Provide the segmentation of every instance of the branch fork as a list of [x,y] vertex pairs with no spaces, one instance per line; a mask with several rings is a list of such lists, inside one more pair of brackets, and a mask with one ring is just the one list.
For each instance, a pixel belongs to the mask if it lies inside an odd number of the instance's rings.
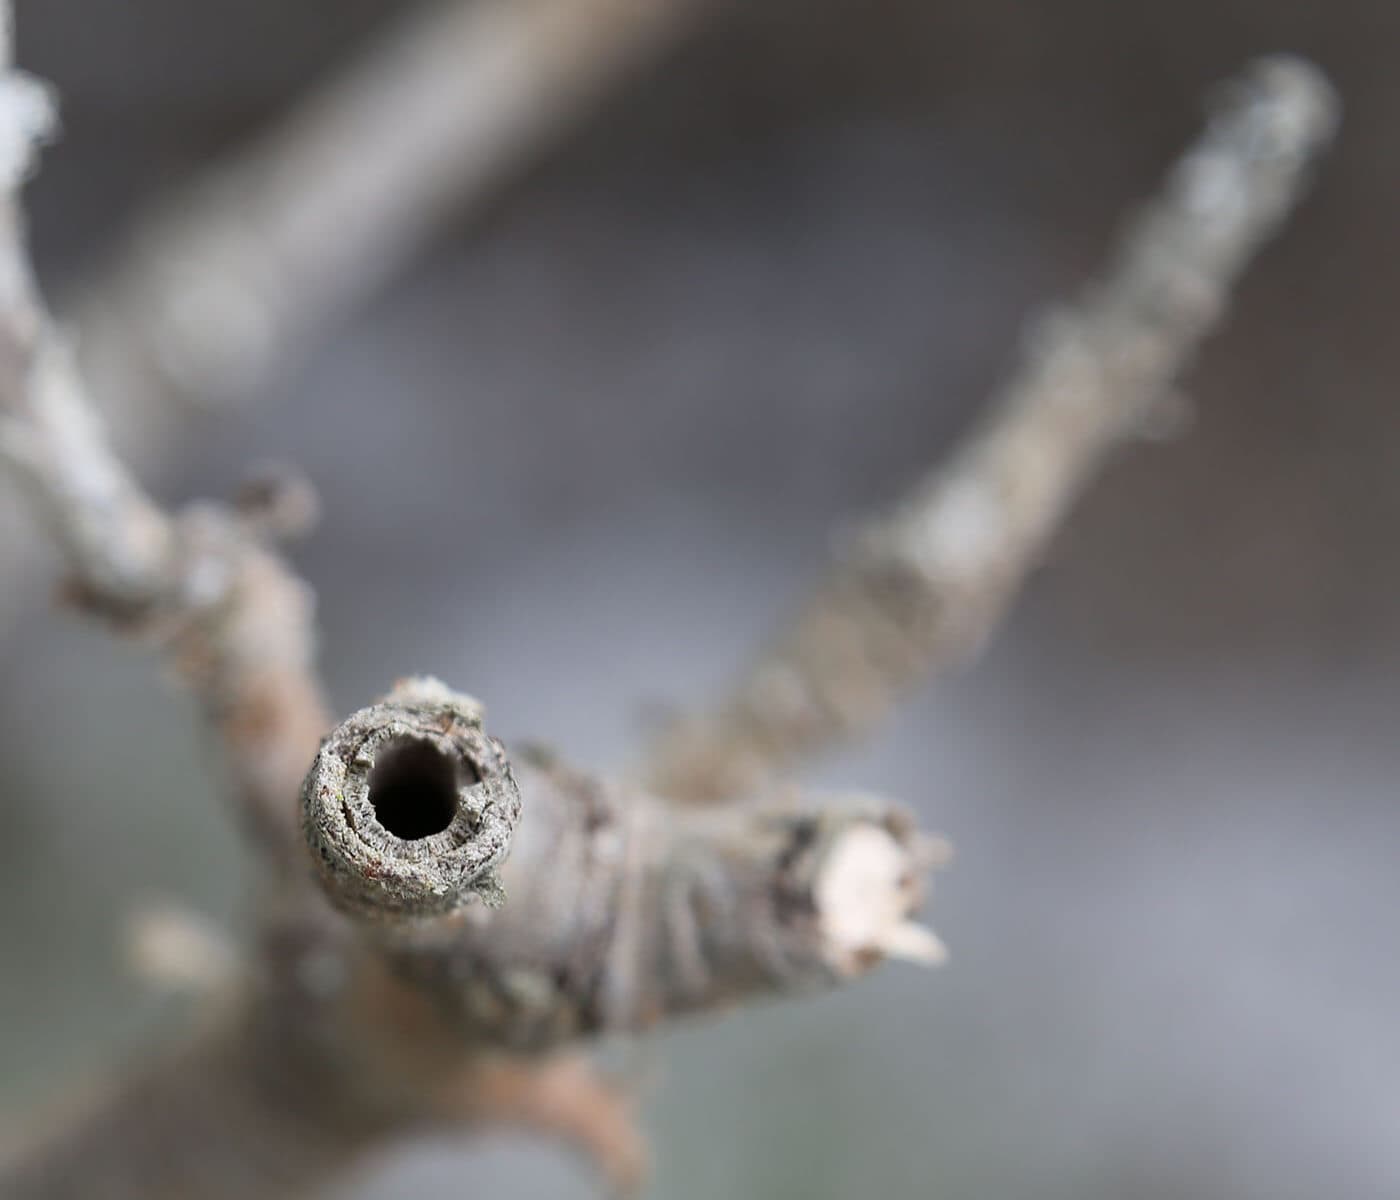
[[[213,1022],[0,1164],[0,1190],[11,1200],[232,1200],[301,1196],[326,1186],[377,1145],[433,1125],[530,1124],[585,1146],[617,1183],[636,1184],[644,1155],[625,1102],[577,1056],[580,1039],[846,983],[889,957],[933,965],[945,948],[914,916],[947,845],[920,833],[900,807],[871,797],[787,798],[771,781],[798,758],[866,727],[929,670],[966,657],[995,625],[1074,498],[1110,450],[1132,435],[1220,316],[1232,281],[1300,193],[1308,165],[1335,125],[1335,99],[1318,73],[1294,59],[1256,63],[1125,238],[1115,263],[1078,304],[1043,321],[981,432],[864,537],[726,701],[673,730],[637,779],[575,772],[542,755],[508,754],[484,728],[482,706],[431,678],[413,678],[332,729],[314,668],[311,593],[265,542],[303,522],[307,507],[257,488],[239,511],[200,506],[174,518],[148,497],[114,454],[29,275],[16,194],[52,112],[41,90],[13,72],[0,74],[0,456],[62,551],[83,605],[154,637],[219,734],[234,781],[234,801],[271,869],[255,953],[245,970],[185,922],[147,923],[140,952],[151,974],[194,987],[236,976]],[[9,9],[0,3],[0,68],[10,57]],[[651,3],[615,0],[641,20]]]

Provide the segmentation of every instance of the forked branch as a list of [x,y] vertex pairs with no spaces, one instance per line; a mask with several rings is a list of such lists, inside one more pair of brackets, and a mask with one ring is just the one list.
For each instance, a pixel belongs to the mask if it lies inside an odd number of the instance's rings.
[[[289,883],[308,877],[300,834],[309,840],[329,908],[308,888],[278,889],[262,918],[258,951],[209,1026],[115,1085],[0,1168],[0,1187],[11,1197],[218,1197],[290,1195],[323,1185],[385,1139],[440,1123],[533,1122],[594,1150],[614,1179],[633,1179],[640,1157],[613,1093],[559,1053],[580,1035],[647,1028],[663,1018],[832,985],[861,974],[886,956],[936,961],[940,944],[908,918],[920,898],[930,844],[893,807],[872,801],[797,808],[786,801],[740,814],[677,813],[637,792],[527,755],[519,764],[525,804],[501,745],[483,733],[479,706],[431,681],[409,680],[384,702],[349,718],[315,751],[328,722],[311,668],[310,594],[254,535],[268,524],[266,503],[252,516],[209,506],[173,517],[154,504],[114,455],[35,290],[23,249],[15,191],[27,167],[29,143],[48,109],[41,90],[11,71],[0,97],[0,149],[11,148],[0,204],[6,238],[0,246],[0,454],[66,554],[76,602],[157,642],[203,702],[223,736],[247,815]],[[471,900],[500,895],[494,877],[514,835],[513,854],[502,872],[512,903],[491,910]],[[301,825],[293,818],[300,776],[309,764]]]

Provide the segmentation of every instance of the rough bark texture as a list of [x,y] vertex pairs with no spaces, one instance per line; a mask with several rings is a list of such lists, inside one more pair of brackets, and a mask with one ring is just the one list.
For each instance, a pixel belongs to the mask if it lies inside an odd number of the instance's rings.
[[[580,773],[548,760],[525,758],[517,766],[525,811],[503,874],[505,901],[500,908],[472,907],[454,925],[433,927],[399,941],[389,951],[393,966],[439,1004],[465,1040],[522,1050],[548,1049],[581,1034],[644,1029],[662,1019],[831,986],[872,966],[888,953],[923,958],[905,944],[889,944],[922,898],[928,848],[899,808],[871,800],[796,805],[791,799],[722,812],[680,811],[635,789]],[[825,911],[817,899],[825,867],[853,830],[879,830],[897,863],[888,880],[870,880],[870,896],[893,897],[888,916],[872,923],[866,942],[853,948],[830,932],[840,913]]]
[[[926,959],[936,944],[927,933],[916,951],[908,918],[923,896],[922,876],[937,858],[900,809],[868,797],[798,805],[795,796],[730,811],[677,810],[630,787],[570,769],[538,752],[524,752],[512,767],[500,744],[480,734],[481,707],[432,680],[408,680],[383,702],[351,716],[328,737],[303,790],[308,835],[327,897],[362,926],[358,942],[371,961],[432,1006],[463,1053],[492,1048],[538,1053],[582,1035],[639,1030],[668,1017],[827,986],[860,973],[891,953]],[[404,745],[433,757],[412,767],[413,803],[428,808],[442,829],[402,838],[384,828],[374,792],[402,781],[375,779],[381,763],[396,771]],[[829,862],[841,856],[852,838],[882,859],[860,879],[860,895],[847,885],[826,886]],[[500,883],[481,889],[509,848]],[[429,776],[440,767],[457,772],[438,782]],[[440,809],[431,793],[440,791],[450,802]],[[850,922],[851,908],[868,919]]]

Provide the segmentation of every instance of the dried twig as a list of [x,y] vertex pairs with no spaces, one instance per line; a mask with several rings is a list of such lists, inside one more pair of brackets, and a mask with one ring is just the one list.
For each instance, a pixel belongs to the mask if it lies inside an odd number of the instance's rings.
[[1224,314],[1229,289],[1254,252],[1272,234],[1301,192],[1309,166],[1334,129],[1337,105],[1331,89],[1312,67],[1294,58],[1260,60],[1225,93],[1205,135],[1175,167],[1163,192],[1130,224],[1115,261],[1075,306],[1048,314],[1030,332],[1023,362],[994,404],[985,423],[948,465],[918,484],[894,511],[864,528],[821,587],[730,693],[705,715],[679,722],[657,748],[644,774],[648,784],[668,796],[706,800],[756,793],[767,779],[799,758],[870,727],[908,690],[932,672],[969,659],[993,629],[1070,506],[1109,452],[1136,436],[1173,379]]
[[200,178],[139,228],[127,255],[83,297],[76,312],[83,374],[102,383],[105,404],[124,422],[140,412],[131,405],[168,404],[173,397],[201,403],[247,389],[392,273],[448,215],[478,205],[560,125],[576,120],[600,96],[680,31],[701,0],[439,0],[426,5],[263,138]]
[[285,865],[300,861],[291,796],[329,721],[312,666],[311,597],[272,552],[254,540],[236,514],[208,505],[172,517],[155,505],[112,453],[67,350],[36,293],[21,239],[21,218],[13,192],[27,169],[29,144],[52,120],[46,95],[34,81],[11,71],[4,78],[0,195],[0,461],[9,467],[64,552],[71,577],[72,601],[160,644],[173,668],[194,690],[223,741],[236,782],[240,810],[271,858]]
[[[428,3],[265,136],[215,165],[140,222],[124,254],[78,295],[63,324],[75,326],[78,367],[83,379],[100,382],[100,400],[124,458],[145,470],[163,458],[189,408],[249,392],[391,276],[446,217],[480,204],[559,127],[579,119],[603,95],[683,31],[702,0],[438,0]],[[10,581],[28,574],[36,554],[23,526],[0,522],[0,574]]]
[[641,1029],[667,1017],[767,994],[789,994],[854,978],[887,955],[931,963],[943,955],[936,938],[908,918],[922,896],[922,874],[938,857],[897,807],[862,796],[798,805],[788,798],[735,812],[677,811],[636,790],[568,768],[538,751],[518,753],[510,763],[501,744],[482,731],[480,706],[432,679],[409,679],[380,703],[351,716],[327,738],[302,791],[304,825],[328,899],[360,924],[367,945],[421,996],[431,997],[447,1029],[465,1045],[533,1051],[555,1049],[580,1034]]

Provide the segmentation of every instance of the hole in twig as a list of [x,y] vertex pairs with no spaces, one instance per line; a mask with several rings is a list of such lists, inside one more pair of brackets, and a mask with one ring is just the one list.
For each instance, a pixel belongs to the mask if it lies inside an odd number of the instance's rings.
[[405,840],[421,839],[443,831],[450,825],[456,813],[459,782],[459,768],[457,763],[428,742],[406,739],[392,743],[379,752],[368,778],[369,799],[379,823],[390,833]]

